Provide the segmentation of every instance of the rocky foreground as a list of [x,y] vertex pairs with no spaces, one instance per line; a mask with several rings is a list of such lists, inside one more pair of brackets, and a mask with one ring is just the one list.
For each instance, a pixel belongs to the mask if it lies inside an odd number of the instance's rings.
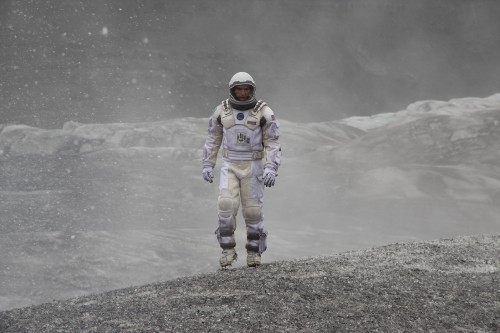
[[394,332],[410,331],[441,332],[500,332],[500,235],[483,235],[416,243],[395,244],[362,251],[343,253],[331,256],[264,264],[256,269],[245,268],[231,269],[164,282],[12,310],[0,313],[0,332],[235,332],[364,332],[371,331]]

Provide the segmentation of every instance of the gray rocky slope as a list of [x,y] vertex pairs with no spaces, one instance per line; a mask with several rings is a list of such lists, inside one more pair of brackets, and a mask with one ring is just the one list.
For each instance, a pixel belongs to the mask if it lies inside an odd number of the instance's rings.
[[500,328],[500,235],[484,235],[478,236],[390,245],[357,252],[347,252],[331,256],[270,263],[256,268],[237,268],[168,281],[18,309],[0,313],[0,331],[6,332],[264,332],[498,332]]

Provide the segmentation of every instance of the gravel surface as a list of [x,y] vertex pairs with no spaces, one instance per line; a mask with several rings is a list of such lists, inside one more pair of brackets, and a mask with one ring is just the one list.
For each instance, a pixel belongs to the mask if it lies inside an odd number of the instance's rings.
[[7,311],[0,313],[0,332],[263,332],[496,332],[500,332],[500,235],[482,235],[432,241],[389,245],[368,250],[300,260],[268,263],[256,268],[237,268],[147,285]]

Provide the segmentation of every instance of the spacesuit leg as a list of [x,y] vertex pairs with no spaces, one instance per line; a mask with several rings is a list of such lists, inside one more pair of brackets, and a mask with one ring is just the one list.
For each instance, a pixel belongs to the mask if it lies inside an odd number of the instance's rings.
[[236,217],[239,207],[240,198],[239,181],[235,174],[230,162],[224,160],[221,168],[220,185],[220,193],[218,199],[218,214],[219,226],[216,233],[221,248],[226,249],[234,248],[236,244],[234,236],[234,232],[236,228]]
[[267,236],[267,232],[264,228],[263,199],[264,186],[262,177],[263,169],[262,160],[258,160],[256,161],[252,161],[250,173],[247,177],[241,180],[241,195],[243,218],[244,216],[247,232],[247,242],[246,247],[247,251],[262,254],[267,248],[266,240]]

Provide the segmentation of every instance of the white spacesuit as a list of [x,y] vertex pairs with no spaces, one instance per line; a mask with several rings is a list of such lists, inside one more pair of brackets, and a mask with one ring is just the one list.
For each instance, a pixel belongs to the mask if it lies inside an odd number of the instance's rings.
[[218,200],[218,210],[219,226],[216,231],[217,238],[223,251],[220,260],[220,264],[223,268],[231,265],[236,258],[234,233],[236,226],[236,218],[241,201],[243,216],[246,224],[247,234],[247,266],[254,267],[261,264],[261,255],[266,249],[266,241],[267,233],[264,228],[263,203],[263,196],[264,186],[270,187],[274,185],[280,163],[281,151],[279,140],[279,127],[273,112],[265,102],[255,100],[255,82],[249,74],[244,72],[239,72],[232,77],[229,83],[230,97],[217,106],[209,120],[208,135],[203,150],[203,178],[212,184],[213,179],[213,169],[216,163],[218,152],[222,144],[222,163],[220,175],[220,192]]

